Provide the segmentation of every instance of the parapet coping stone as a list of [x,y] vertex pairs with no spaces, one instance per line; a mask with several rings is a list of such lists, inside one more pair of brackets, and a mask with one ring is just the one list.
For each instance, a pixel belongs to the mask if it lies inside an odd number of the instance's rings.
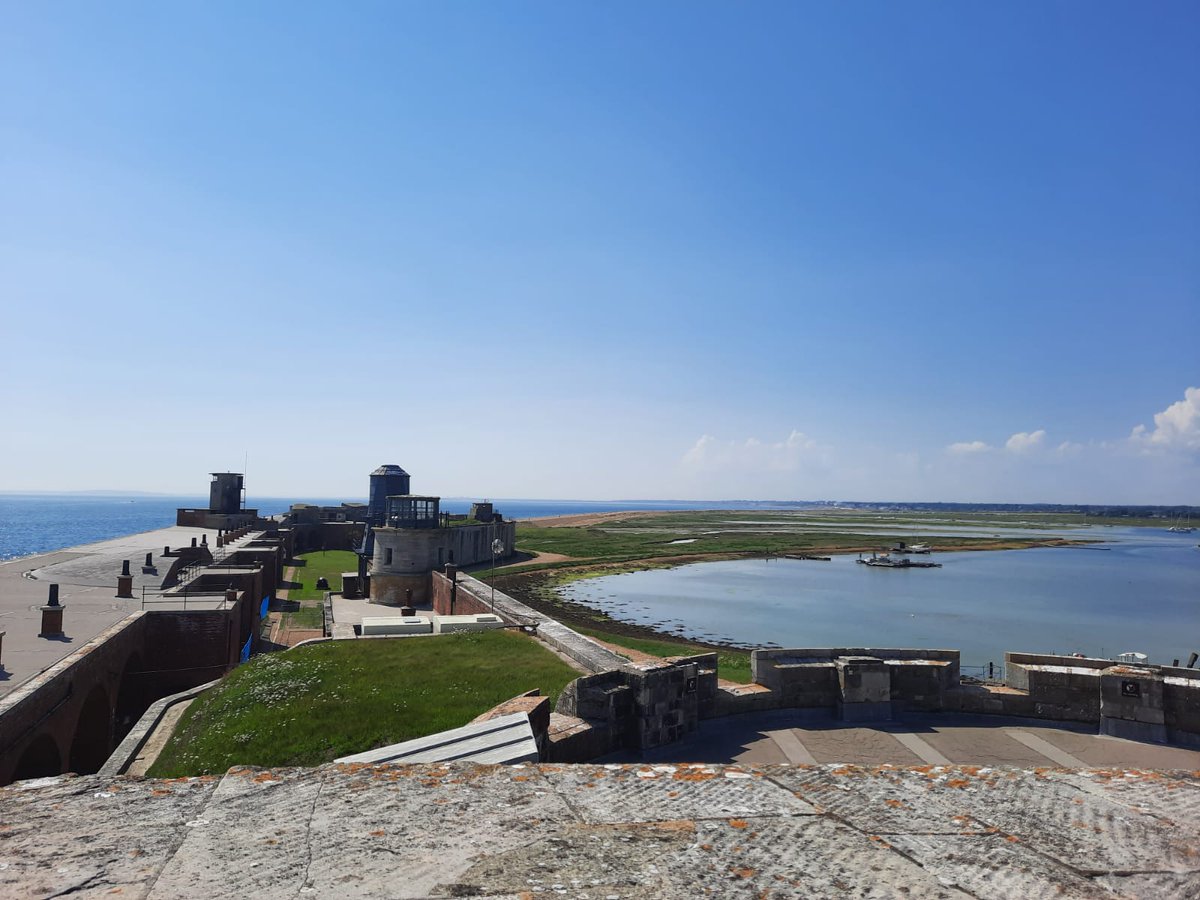
[[222,776],[165,780],[100,776],[57,776],[0,787],[0,817],[5,823],[5,866],[0,872],[0,896],[124,895],[159,900],[220,896],[483,897],[554,896],[648,900],[659,897],[819,896],[937,898],[1192,896],[1200,879],[1200,860],[1194,852],[1200,832],[1200,774],[1178,771],[955,766],[752,766],[690,764],[482,766],[458,763],[414,765],[327,765],[312,769],[234,768]]
[[[533,609],[500,590],[496,590],[494,608],[505,618],[521,624],[537,623],[538,636],[577,662],[590,672],[597,673],[627,668],[628,660],[605,648],[554,619]],[[459,570],[456,583],[479,601],[491,603],[491,587]]]

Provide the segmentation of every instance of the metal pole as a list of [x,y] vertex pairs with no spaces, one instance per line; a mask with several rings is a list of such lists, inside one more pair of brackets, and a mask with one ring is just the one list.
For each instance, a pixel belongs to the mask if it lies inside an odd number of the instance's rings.
[[490,587],[491,591],[491,610],[494,615],[495,606],[494,602],[495,586],[494,582],[495,576],[495,567],[496,555],[494,535],[495,533],[495,527],[493,521],[490,532],[493,539],[490,546],[492,559]]

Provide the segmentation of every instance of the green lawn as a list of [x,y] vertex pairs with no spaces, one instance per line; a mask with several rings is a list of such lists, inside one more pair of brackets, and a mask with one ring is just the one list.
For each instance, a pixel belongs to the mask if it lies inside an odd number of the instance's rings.
[[473,717],[520,693],[537,688],[553,702],[562,688],[579,674],[530,637],[510,632],[496,631],[425,638],[335,641],[253,658],[192,704],[149,774],[160,777],[222,773],[233,765],[312,766],[350,754],[468,724]]
[[289,600],[321,600],[325,591],[316,589],[316,581],[322,576],[327,577],[330,591],[340,591],[342,587],[341,572],[358,571],[358,558],[354,552],[341,550],[327,551],[323,550],[300,554],[297,558],[304,561],[304,565],[296,568],[295,580],[299,582],[301,586],[289,589]]
[[[619,646],[664,658],[713,652],[712,648],[703,647],[683,642],[640,638],[610,633],[598,628],[592,628],[572,624],[572,628],[582,634]],[[718,677],[740,683],[749,683],[751,679],[750,653],[746,651],[730,650],[718,650]]]

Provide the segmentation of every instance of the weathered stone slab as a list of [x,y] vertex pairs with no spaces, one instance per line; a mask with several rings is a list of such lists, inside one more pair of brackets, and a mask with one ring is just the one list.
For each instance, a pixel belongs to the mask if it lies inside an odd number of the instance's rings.
[[973,816],[972,794],[959,789],[935,790],[939,782],[949,782],[967,788],[975,777],[987,777],[992,770],[958,767],[923,766],[913,770],[896,767],[823,766],[810,768],[768,767],[763,770],[768,777],[790,790],[822,812],[833,814],[854,827],[873,834],[888,835],[908,833],[937,834],[986,833],[987,826]]
[[885,839],[857,831],[826,817],[787,817],[781,818],[698,822],[696,840],[690,848],[666,860],[666,875],[671,887],[660,896],[679,897],[697,896],[699,886],[721,897],[792,897],[965,898],[970,895],[938,881],[935,876],[891,848]]
[[738,767],[676,764],[629,766],[574,766],[552,767],[545,772],[548,781],[581,816],[588,823],[637,822],[711,818],[817,814],[812,806],[766,778],[757,770]]
[[941,883],[955,886],[982,900],[1017,898],[1024,900],[1091,900],[1105,893],[1093,881],[1016,843],[1011,836],[996,834],[947,835],[895,834],[885,837],[889,845],[917,862]]
[[914,767],[569,766],[333,765],[310,769],[235,769],[220,779],[168,781],[61,777],[0,788],[0,897],[110,896],[165,898],[227,897],[574,897],[578,898],[773,897],[1193,897],[1200,897],[1200,851],[1194,798],[1200,779],[1187,773]]
[[139,896],[173,857],[180,843],[195,825],[218,784],[217,778],[144,781],[121,778],[61,776],[27,781],[0,789],[0,897],[50,897],[60,893]]

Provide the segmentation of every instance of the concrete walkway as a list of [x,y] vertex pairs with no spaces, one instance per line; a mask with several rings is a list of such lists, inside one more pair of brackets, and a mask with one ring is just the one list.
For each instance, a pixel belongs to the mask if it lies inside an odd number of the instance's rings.
[[[215,547],[216,530],[174,526],[161,529],[0,563],[0,630],[5,631],[0,659],[0,696],[6,695],[24,681],[51,666],[118,621],[141,609],[141,585],[157,587],[174,559],[161,557],[164,547],[189,546],[193,537],[199,543],[207,533],[210,547]],[[60,601],[65,608],[63,622],[65,637],[52,639],[38,637],[41,627],[40,607],[47,602],[49,583],[60,584]],[[134,577],[134,599],[116,598],[117,579],[123,559],[129,559]],[[146,553],[153,553],[160,576],[143,576],[140,569]]]
[[1200,750],[1136,742],[1098,735],[1086,726],[997,716],[937,715],[907,715],[903,720],[868,724],[836,722],[829,712],[818,710],[782,710],[704,720],[696,732],[678,743],[638,756],[622,753],[608,758],[617,761],[736,763],[755,765],[800,764],[1033,766],[1174,768],[1200,771]]

